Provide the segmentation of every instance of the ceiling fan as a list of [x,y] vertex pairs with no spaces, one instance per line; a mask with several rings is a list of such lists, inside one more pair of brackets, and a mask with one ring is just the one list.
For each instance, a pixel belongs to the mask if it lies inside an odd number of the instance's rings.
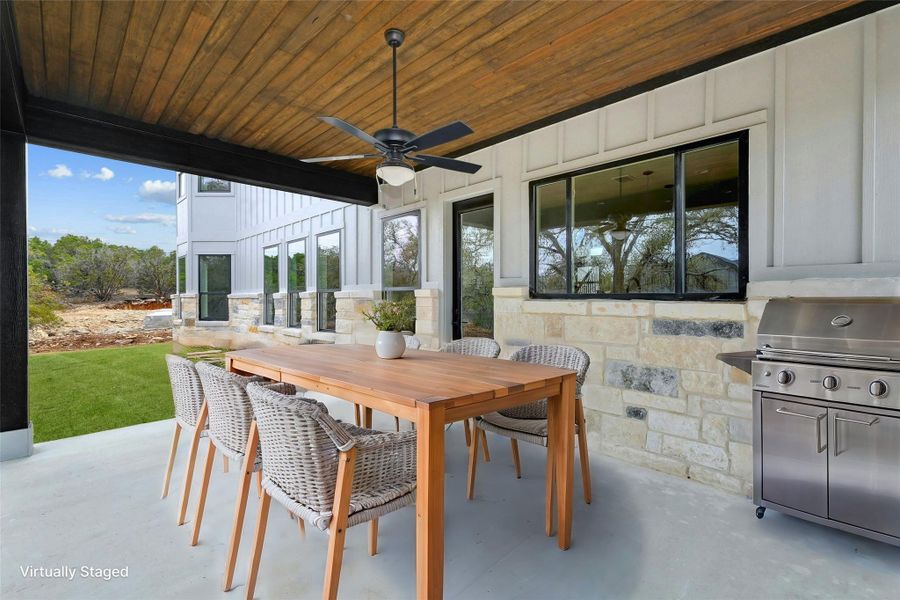
[[308,163],[381,157],[382,161],[376,169],[377,177],[392,186],[400,186],[414,178],[415,173],[411,162],[429,166],[472,174],[480,169],[481,165],[455,159],[425,154],[421,154],[420,151],[446,143],[472,133],[472,129],[462,121],[456,121],[421,135],[416,135],[412,132],[399,127],[397,120],[397,49],[405,40],[405,32],[393,28],[385,31],[385,38],[393,53],[393,125],[389,128],[380,129],[371,135],[354,126],[336,117],[324,116],[318,118],[329,124],[372,145],[377,152],[364,154],[310,158],[301,160]]

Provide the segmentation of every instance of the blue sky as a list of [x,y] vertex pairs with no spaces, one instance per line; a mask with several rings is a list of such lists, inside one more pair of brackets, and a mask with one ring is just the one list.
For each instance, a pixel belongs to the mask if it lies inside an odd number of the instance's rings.
[[68,233],[102,239],[109,243],[145,248],[155,245],[167,250],[174,250],[176,236],[175,221],[176,173],[172,171],[32,145],[28,145],[28,217],[29,235],[53,241]]

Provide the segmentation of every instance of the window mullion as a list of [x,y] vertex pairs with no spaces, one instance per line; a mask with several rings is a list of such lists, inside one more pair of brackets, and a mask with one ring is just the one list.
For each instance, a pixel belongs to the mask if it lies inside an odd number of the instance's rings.
[[574,295],[574,268],[573,247],[574,217],[572,187],[572,177],[566,178],[566,204],[565,202],[566,215],[566,291],[568,295]]
[[675,296],[679,298],[685,294],[686,267],[685,226],[685,205],[686,191],[684,185],[685,180],[684,173],[684,153],[678,150],[675,154],[675,196],[674,219],[675,232],[674,265],[675,277],[674,286]]

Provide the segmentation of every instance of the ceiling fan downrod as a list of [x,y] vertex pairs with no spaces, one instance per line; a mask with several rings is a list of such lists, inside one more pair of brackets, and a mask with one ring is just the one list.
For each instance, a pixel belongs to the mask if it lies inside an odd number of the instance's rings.
[[397,107],[397,49],[403,42],[405,38],[405,33],[401,30],[392,28],[385,31],[385,38],[388,44],[392,49],[393,85],[392,89],[393,97],[393,119],[392,128],[398,128]]

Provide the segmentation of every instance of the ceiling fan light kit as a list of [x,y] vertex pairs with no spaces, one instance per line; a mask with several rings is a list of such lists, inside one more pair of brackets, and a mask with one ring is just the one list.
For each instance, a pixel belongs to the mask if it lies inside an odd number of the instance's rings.
[[423,154],[419,151],[447,143],[474,132],[463,121],[456,121],[418,136],[411,132],[398,126],[397,115],[397,49],[405,40],[405,32],[392,28],[385,31],[385,39],[392,52],[393,86],[393,119],[391,127],[378,130],[371,135],[349,123],[335,117],[319,117],[322,121],[372,145],[378,153],[323,157],[302,159],[308,163],[379,157],[383,159],[376,169],[376,177],[391,186],[401,186],[415,178],[415,172],[411,162],[428,167],[433,167],[473,174],[480,169],[480,165],[451,158]]

